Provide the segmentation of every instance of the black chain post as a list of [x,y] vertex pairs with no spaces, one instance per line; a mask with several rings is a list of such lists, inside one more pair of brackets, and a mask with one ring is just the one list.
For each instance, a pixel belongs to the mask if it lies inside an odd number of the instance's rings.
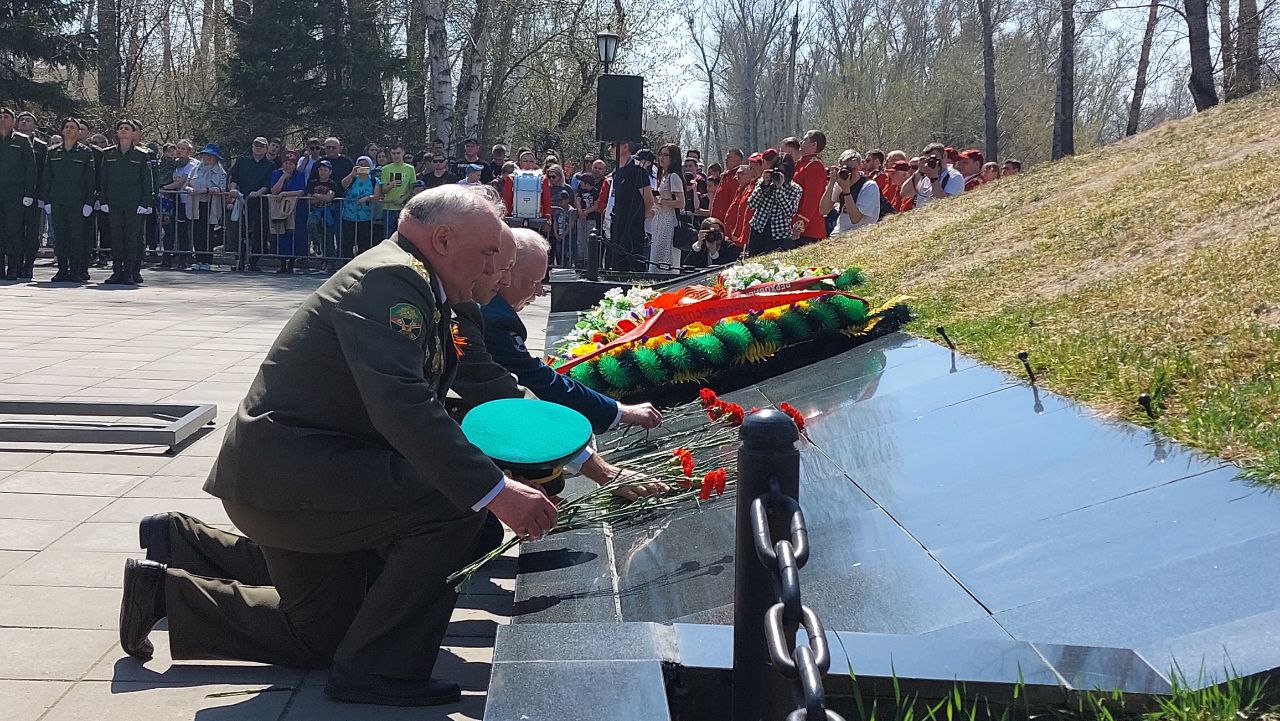
[[[831,662],[825,629],[816,613],[802,603],[799,573],[809,559],[809,544],[804,515],[798,500],[799,455],[795,445],[800,433],[790,418],[771,409],[748,416],[740,434],[743,442],[739,453],[736,538],[733,703],[733,721],[756,721],[781,718],[785,712],[788,721],[844,721],[838,714],[826,708],[823,680]],[[808,645],[797,646],[797,630],[803,625]],[[787,690],[783,678],[791,681],[792,704],[783,705]]]
[[[757,557],[757,540],[766,557],[777,557],[771,538],[783,538],[789,531],[787,517],[778,523],[779,513],[769,514],[763,502],[770,494],[770,481],[774,480],[779,493],[795,498],[798,491],[799,455],[795,445],[799,437],[797,428],[787,415],[772,409],[765,409],[747,416],[740,432],[742,443],[738,456],[738,475],[736,505],[736,542],[735,546],[733,712],[734,721],[776,720],[783,717],[792,707],[788,705],[789,686],[771,665],[764,621],[766,613],[775,604],[774,573]],[[768,526],[753,528],[753,509]],[[771,558],[767,564],[774,568],[777,562]]]
[[602,264],[603,246],[603,241],[599,228],[594,228],[588,236],[587,245],[587,256],[585,272],[585,277],[590,281],[598,281],[599,271]]

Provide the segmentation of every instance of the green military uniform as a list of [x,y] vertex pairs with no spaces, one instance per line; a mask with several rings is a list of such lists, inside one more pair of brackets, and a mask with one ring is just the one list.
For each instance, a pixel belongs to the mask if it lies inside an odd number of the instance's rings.
[[135,145],[124,151],[117,144],[102,151],[99,172],[99,183],[101,202],[109,207],[108,215],[113,254],[113,273],[106,283],[137,283],[141,281],[140,271],[144,247],[144,229],[148,215],[137,212],[140,207],[150,209],[154,204],[153,172],[150,163],[150,152]]
[[[330,669],[330,689],[347,684],[367,687],[429,679],[456,597],[444,580],[469,560],[472,544],[484,516],[471,510],[501,482],[501,471],[468,442],[439,402],[454,375],[458,357],[450,339],[449,312],[422,258],[410,244],[394,236],[349,263],[307,299],[282,331],[232,420],[205,490],[222,499],[232,521],[261,547],[273,586],[256,586],[197,575],[171,567],[166,571],[165,602],[174,659],[223,658]],[[261,582],[261,568],[249,563],[243,571]],[[381,571],[366,593],[366,582],[376,565]]]
[[[172,512],[164,515],[162,522],[169,525],[162,536],[169,538],[165,549],[149,549],[148,558],[167,563],[170,568],[181,569],[197,576],[234,580],[249,586],[273,586],[265,558],[259,546],[250,539],[218,529],[188,515]],[[456,373],[452,381],[447,405],[456,418],[475,406],[497,399],[531,397],[517,383],[510,372],[495,363],[486,349],[480,306],[472,300],[451,305],[455,320],[451,333],[459,355]],[[481,541],[482,551],[489,544]]]
[[[17,274],[19,279],[32,279],[34,264],[39,248],[42,210],[36,202],[25,208],[23,212],[23,234],[19,254],[19,269]],[[43,184],[43,178],[48,147],[46,142],[33,135],[31,139],[35,158],[37,195]]]
[[79,282],[88,269],[92,237],[86,235],[86,215],[83,211],[87,205],[91,216],[96,190],[96,168],[93,151],[86,145],[77,143],[69,149],[61,144],[48,151],[44,169],[40,198],[51,207],[49,215],[54,240],[58,271],[52,280]]
[[29,136],[13,130],[8,136],[0,136],[0,276],[7,280],[16,280],[22,264],[23,230],[25,208],[34,206],[37,187],[37,170],[34,150]]

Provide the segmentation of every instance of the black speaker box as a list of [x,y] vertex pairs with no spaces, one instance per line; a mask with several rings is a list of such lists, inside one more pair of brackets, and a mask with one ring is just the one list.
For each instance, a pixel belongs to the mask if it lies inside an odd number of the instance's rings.
[[598,78],[597,116],[596,127],[597,139],[603,141],[638,140],[642,135],[643,77],[624,75],[603,75]]

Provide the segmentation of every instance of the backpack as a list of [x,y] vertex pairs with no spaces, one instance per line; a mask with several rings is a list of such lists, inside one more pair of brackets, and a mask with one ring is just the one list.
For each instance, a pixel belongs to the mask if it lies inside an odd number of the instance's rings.
[[[876,184],[877,192],[880,202],[880,211],[877,222],[884,219],[888,215],[896,214],[896,210]],[[850,193],[853,200],[856,204],[857,197],[864,185],[868,182],[874,182],[862,175],[851,188]]]
[[524,219],[537,219],[541,217],[542,174],[538,172],[532,171],[517,170],[512,175],[512,213],[513,217]]

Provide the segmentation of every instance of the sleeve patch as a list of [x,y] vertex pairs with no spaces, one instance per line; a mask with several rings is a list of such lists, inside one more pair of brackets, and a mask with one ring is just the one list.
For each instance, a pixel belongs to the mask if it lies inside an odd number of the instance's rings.
[[417,306],[407,303],[398,303],[389,308],[389,323],[390,327],[416,341],[421,337],[423,327],[424,315]]

